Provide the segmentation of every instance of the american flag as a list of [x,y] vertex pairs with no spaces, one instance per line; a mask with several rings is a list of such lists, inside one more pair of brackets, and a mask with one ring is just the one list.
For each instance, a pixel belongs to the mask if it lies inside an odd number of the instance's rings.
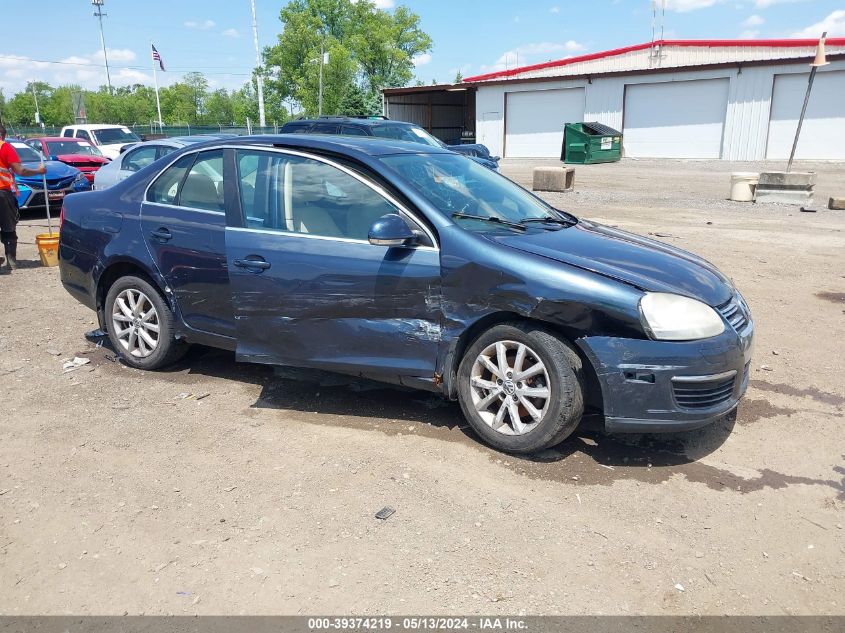
[[160,55],[155,46],[151,44],[152,50],[152,57],[153,61],[158,61],[161,71],[165,71],[164,65]]

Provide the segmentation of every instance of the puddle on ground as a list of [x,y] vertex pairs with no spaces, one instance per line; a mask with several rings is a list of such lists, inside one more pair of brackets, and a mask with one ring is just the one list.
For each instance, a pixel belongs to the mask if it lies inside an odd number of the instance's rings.
[[796,409],[781,407],[773,405],[766,400],[758,399],[754,399],[746,397],[741,401],[741,405],[738,409],[737,422],[740,426],[745,426],[766,418],[771,418],[781,415],[786,416],[790,416],[797,412]]
[[818,292],[814,295],[821,299],[835,303],[845,303],[845,293],[823,292]]
[[807,397],[822,403],[837,406],[845,405],[845,397],[832,393],[820,390],[815,387],[801,388],[786,384],[772,383],[760,380],[751,380],[749,384],[754,388],[761,391],[773,392],[796,397]]

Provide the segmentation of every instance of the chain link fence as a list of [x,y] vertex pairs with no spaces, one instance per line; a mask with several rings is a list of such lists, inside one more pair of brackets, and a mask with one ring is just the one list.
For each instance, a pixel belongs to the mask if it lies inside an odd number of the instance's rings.
[[[165,126],[160,128],[156,125],[130,125],[125,126],[133,131],[144,140],[158,138],[180,136],[188,136],[204,134],[226,134],[245,135],[249,133],[247,126],[227,126],[223,125],[205,126]],[[38,126],[18,126],[6,124],[10,136],[21,138],[27,138],[47,136],[59,136],[62,128],[49,126],[42,128]],[[274,134],[279,132],[280,125],[262,127],[251,126],[251,134]]]

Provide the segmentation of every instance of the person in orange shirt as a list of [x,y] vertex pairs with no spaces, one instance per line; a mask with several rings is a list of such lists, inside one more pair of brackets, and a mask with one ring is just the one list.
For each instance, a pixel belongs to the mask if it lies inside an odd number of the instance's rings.
[[[0,123],[0,240],[3,244],[9,270],[17,269],[17,244],[18,240],[16,228],[19,218],[19,210],[16,196],[17,188],[14,175],[28,176],[44,174],[46,169],[43,164],[33,170],[23,166],[17,153],[13,146],[5,141],[7,133],[5,126]],[[2,258],[0,258],[0,265],[2,265]]]

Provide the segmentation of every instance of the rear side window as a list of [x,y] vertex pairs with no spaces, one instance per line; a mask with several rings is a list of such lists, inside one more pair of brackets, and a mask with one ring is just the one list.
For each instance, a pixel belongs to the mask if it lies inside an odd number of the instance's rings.
[[307,131],[311,124],[309,123],[289,123],[284,125],[281,131],[283,133],[303,133]]
[[199,153],[196,160],[182,183],[178,197],[177,205],[211,211],[225,212],[224,199],[223,172],[223,150],[213,150]]
[[355,126],[346,126],[346,125],[342,127],[341,134],[345,135],[360,136],[370,136],[363,128]]
[[64,137],[73,137],[73,135],[74,131],[71,129],[65,129],[62,135]]
[[160,175],[149,190],[147,196],[147,201],[152,202],[172,205],[176,203],[179,187],[187,171],[194,162],[195,154],[189,154],[180,158],[170,167]]
[[128,152],[122,159],[122,169],[133,172],[141,170],[156,160],[156,154],[157,148],[154,146],[142,146]]
[[313,126],[311,132],[317,134],[338,134],[339,127],[337,124],[329,123],[318,123]]
[[90,143],[91,139],[91,138],[87,131],[83,130],[77,130],[76,135],[77,138],[82,138],[89,141]]

